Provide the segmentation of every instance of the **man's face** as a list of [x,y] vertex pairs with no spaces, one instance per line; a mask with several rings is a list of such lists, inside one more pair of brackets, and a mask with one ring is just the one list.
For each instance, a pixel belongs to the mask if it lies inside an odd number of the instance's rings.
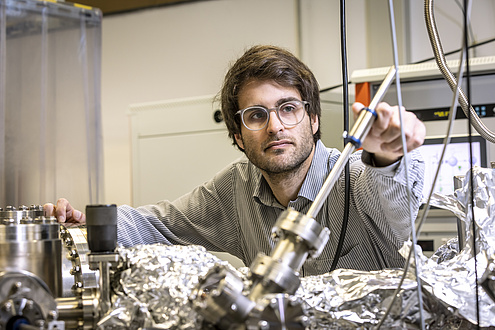
[[[318,120],[316,116],[311,119],[306,112],[302,122],[295,126],[284,126],[277,116],[276,112],[272,111],[267,126],[259,131],[252,131],[241,125],[241,134],[236,134],[235,137],[238,144],[245,152],[250,161],[262,170],[270,174],[289,172],[297,168],[306,161],[311,161],[310,157],[313,151],[314,144],[313,135],[318,130]],[[289,100],[302,100],[297,88],[284,87],[272,81],[263,81],[251,80],[241,87],[238,95],[239,109],[243,109],[256,105],[268,108],[273,108]]]

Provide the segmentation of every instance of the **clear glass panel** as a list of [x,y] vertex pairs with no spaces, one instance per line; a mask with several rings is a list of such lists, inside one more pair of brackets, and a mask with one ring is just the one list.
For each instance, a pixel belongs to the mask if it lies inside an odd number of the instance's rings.
[[101,50],[101,12],[96,9],[79,8],[71,4],[34,1],[16,1],[0,0],[0,181],[0,207],[36,204],[55,202],[58,197],[67,197],[78,209],[84,209],[85,205],[98,203],[102,200],[103,186],[102,142],[100,102]]

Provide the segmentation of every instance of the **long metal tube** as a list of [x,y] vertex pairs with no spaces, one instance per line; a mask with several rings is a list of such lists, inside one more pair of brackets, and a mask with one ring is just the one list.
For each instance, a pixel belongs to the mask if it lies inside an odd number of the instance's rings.
[[[315,218],[331,190],[341,173],[350,156],[356,147],[353,143],[348,142],[331,171],[307,213],[307,216],[311,218]],[[375,115],[370,111],[362,110],[349,135],[354,138],[355,141],[361,141],[365,139],[375,119]],[[368,107],[369,110],[374,110],[385,94],[395,77],[396,67],[391,67]]]
[[[436,26],[434,17],[433,4],[433,0],[425,0],[425,20],[428,34],[437,65],[442,74],[452,90],[455,91],[457,87],[457,80],[448,67],[446,61]],[[459,87],[459,103],[467,117],[471,116],[472,125],[481,136],[490,142],[495,143],[495,134],[487,128],[478,116],[472,106],[469,106],[467,98],[464,92]],[[458,64],[462,66],[462,63]]]

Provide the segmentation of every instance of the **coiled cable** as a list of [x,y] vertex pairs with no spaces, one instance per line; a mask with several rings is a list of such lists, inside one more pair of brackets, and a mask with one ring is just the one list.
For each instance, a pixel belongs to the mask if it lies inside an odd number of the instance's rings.
[[[457,80],[448,67],[446,61],[441,43],[435,21],[433,6],[433,0],[425,0],[425,18],[427,31],[438,68],[449,85],[450,89],[455,92],[457,84]],[[472,106],[470,106],[466,96],[461,88],[459,94],[459,103],[467,117],[471,116],[472,120],[472,125],[481,136],[490,142],[495,143],[495,133],[489,130],[479,118]]]

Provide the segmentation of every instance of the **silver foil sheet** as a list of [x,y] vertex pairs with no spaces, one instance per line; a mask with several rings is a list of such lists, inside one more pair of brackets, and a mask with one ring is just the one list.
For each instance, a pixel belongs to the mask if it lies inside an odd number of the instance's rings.
[[[487,256],[494,255],[495,248],[495,170],[476,167],[472,171],[473,193],[473,203],[471,203],[470,170],[466,175],[461,188],[456,190],[454,194],[445,196],[435,194],[432,205],[449,210],[460,219],[466,223],[466,238],[465,247],[462,251],[457,252],[458,245],[455,238],[440,248],[430,259],[422,258],[420,264],[420,276],[428,291],[456,313],[468,320],[473,324],[477,324],[476,281],[480,279],[484,273],[488,263]],[[495,326],[495,303],[479,285],[478,292],[480,326],[485,327]],[[477,254],[475,259],[473,255],[472,209],[474,209],[476,248]]]
[[[322,275],[305,277],[301,279],[301,286],[295,294],[305,301],[305,312],[310,320],[310,329],[370,329],[378,324],[388,306],[402,275],[403,271],[399,269],[367,272],[347,269],[338,269],[330,273]],[[418,308],[416,292],[416,282],[409,274],[404,281],[399,299],[397,299],[389,316],[382,326],[388,328],[392,327],[400,329],[407,328],[413,324],[418,323]]]
[[[386,270],[370,272],[340,269],[328,274],[302,278],[300,288],[297,293],[306,303],[306,314],[311,318],[311,329],[370,329],[375,327],[383,316],[403,274],[403,270]],[[476,298],[475,290],[476,284],[475,265],[471,250],[473,235],[468,231],[467,236],[466,248],[459,253],[457,239],[453,238],[444,245],[429,259],[421,253],[421,248],[417,246],[419,270],[422,284],[423,321],[427,329],[475,329],[477,323]],[[473,170],[475,222],[477,227],[476,239],[478,251],[476,267],[478,278],[482,276],[487,264],[486,255],[494,255],[495,225],[495,170],[478,168]],[[388,316],[383,322],[382,327],[388,329],[414,328],[420,325],[417,287],[412,266],[402,285],[400,296],[395,302]],[[465,214],[471,203],[468,172],[462,188],[456,191],[456,195],[448,196],[437,195],[433,205],[447,209],[466,222],[466,228],[470,229],[472,216]],[[495,327],[495,304],[479,286],[480,327]],[[403,257],[408,255],[411,243],[407,242],[401,250]]]
[[[188,298],[198,283],[198,277],[205,275],[216,263],[227,264],[198,246],[180,246],[146,245],[127,249],[118,249],[124,261],[115,277],[113,307],[108,315],[100,320],[99,327],[105,329],[204,329],[201,317],[194,311]],[[303,310],[309,321],[308,329],[371,329],[376,326],[383,316],[404,271],[400,269],[367,272],[355,270],[339,269],[327,274],[301,278],[301,286],[295,295],[302,303]],[[419,325],[419,309],[417,301],[416,284],[412,275],[408,274],[401,288],[400,295],[383,325],[383,329],[395,329],[414,328]],[[425,291],[423,296],[425,323],[429,329],[458,329],[460,324],[464,324],[463,329],[469,329],[471,324],[455,313],[434,295]],[[245,288],[249,289],[248,268],[242,268],[235,272],[245,283]]]
[[[469,170],[465,176],[462,187],[456,190],[453,195],[446,195],[434,194],[431,203],[434,206],[451,211],[457,217],[466,223],[466,245],[470,251],[473,244],[472,227],[472,214],[474,210],[475,219],[477,250],[483,251],[488,255],[492,255],[495,251],[495,169],[488,169],[474,166],[472,174]],[[471,203],[471,189],[470,185],[471,179],[471,175],[473,184],[473,203]]]
[[170,246],[157,244],[155,245],[142,245],[129,248],[119,248],[118,251],[123,261],[115,275],[113,307],[109,314],[100,320],[99,327],[106,329],[112,328],[127,329],[201,329],[201,321],[188,299],[189,295],[198,283],[198,277],[205,275],[216,263],[229,264],[219,259],[199,246]]

